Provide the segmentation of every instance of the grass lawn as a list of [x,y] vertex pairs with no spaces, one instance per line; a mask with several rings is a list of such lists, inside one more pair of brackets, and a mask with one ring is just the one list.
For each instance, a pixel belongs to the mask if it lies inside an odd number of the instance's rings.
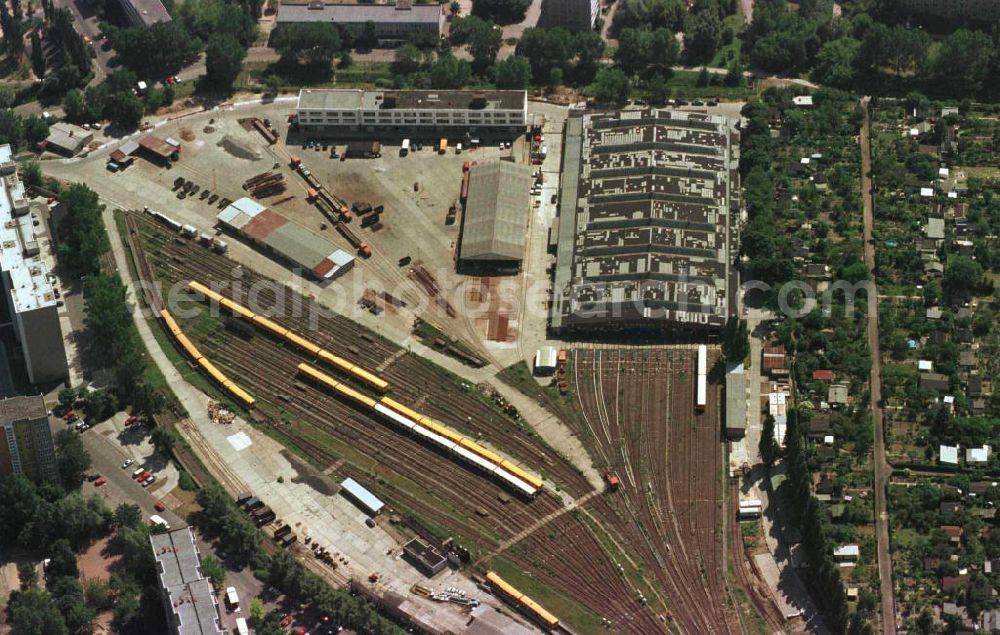
[[738,13],[726,17],[723,22],[723,29],[728,29],[732,31],[733,36],[729,44],[721,46],[716,52],[708,66],[727,68],[730,62],[736,57],[740,56],[742,40],[740,36],[745,29],[745,23],[741,15]]
[[605,633],[599,616],[588,608],[568,596],[555,591],[551,586],[525,573],[511,562],[501,557],[493,557],[492,569],[501,577],[521,592],[524,593],[573,629],[581,633]]

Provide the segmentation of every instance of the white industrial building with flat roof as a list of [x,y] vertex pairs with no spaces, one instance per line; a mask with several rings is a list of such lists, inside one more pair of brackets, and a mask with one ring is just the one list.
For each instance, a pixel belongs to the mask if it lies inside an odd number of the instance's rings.
[[68,375],[68,366],[58,312],[57,301],[52,284],[54,278],[40,256],[40,249],[23,184],[18,178],[10,145],[0,145],[0,270],[9,313],[17,339],[21,346],[29,381],[38,384],[64,380]]
[[422,132],[433,136],[463,131],[523,132],[527,123],[527,91],[400,90],[396,91],[350,89],[305,89],[300,92],[296,110],[298,123],[303,133],[318,135],[348,131],[379,132],[413,132],[416,137]]

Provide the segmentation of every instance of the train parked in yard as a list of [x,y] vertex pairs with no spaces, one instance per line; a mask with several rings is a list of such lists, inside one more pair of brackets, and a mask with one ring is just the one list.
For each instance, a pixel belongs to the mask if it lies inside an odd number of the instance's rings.
[[255,325],[284,340],[315,357],[320,359],[357,380],[378,390],[384,392],[389,389],[389,384],[378,376],[352,363],[321,348],[297,334],[293,331],[274,322],[227,298],[196,281],[190,281],[187,286],[189,291],[203,295],[207,299],[218,303],[235,315],[247,319]]
[[557,617],[526,595],[519,591],[493,571],[488,571],[485,577],[494,588],[534,619],[551,631],[560,627],[560,621]]
[[253,408],[256,403],[256,399],[224,375],[215,365],[202,355],[186,335],[182,332],[174,318],[167,310],[163,309],[159,314],[165,326],[183,351],[209,375],[215,382],[221,386],[248,408]]
[[696,410],[700,412],[704,410],[707,402],[707,349],[706,345],[699,345],[698,350],[697,363],[696,403],[695,404]]
[[331,389],[339,395],[376,412],[384,418],[396,423],[409,431],[490,474],[497,476],[508,486],[529,497],[535,496],[543,484],[542,480],[518,467],[508,460],[433,420],[387,397],[376,400],[334,379],[325,373],[302,362],[298,367],[299,372],[325,388]]

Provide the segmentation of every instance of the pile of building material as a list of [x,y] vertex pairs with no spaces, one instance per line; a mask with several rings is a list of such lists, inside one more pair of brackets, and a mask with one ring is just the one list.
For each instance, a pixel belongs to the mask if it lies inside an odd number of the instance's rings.
[[213,401],[210,401],[207,409],[210,420],[214,423],[219,424],[231,424],[235,419],[235,413],[227,409],[217,402]]

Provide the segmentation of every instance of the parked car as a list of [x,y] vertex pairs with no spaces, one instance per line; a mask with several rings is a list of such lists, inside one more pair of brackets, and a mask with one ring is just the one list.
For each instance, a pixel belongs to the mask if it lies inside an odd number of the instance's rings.
[[144,468],[140,466],[132,473],[132,478],[136,479],[138,477],[145,472],[145,468]]
[[150,476],[150,473],[144,469],[139,473],[139,474],[135,476],[135,480],[140,481],[140,482],[144,480]]
[[149,485],[156,481],[156,476],[151,474],[143,481],[144,485]]
[[124,422],[124,426],[128,427],[134,423],[138,422],[140,418],[138,416],[132,415],[128,417],[127,417],[125,421]]
[[74,410],[70,409],[69,408],[62,416],[63,420],[67,420],[72,416],[75,414]]
[[94,483],[95,487],[99,487],[105,484],[106,484],[106,479],[102,478],[98,478]]
[[160,512],[165,511],[166,508],[163,502],[158,500],[154,504],[154,509],[155,509]]
[[128,459],[122,463],[122,469],[126,469],[134,463],[134,459]]

